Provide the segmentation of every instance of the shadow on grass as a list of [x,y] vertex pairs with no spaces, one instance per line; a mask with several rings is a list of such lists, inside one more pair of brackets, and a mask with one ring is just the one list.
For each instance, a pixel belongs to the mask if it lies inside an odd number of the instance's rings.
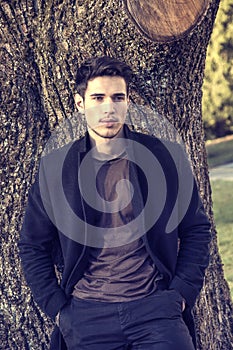
[[208,156],[208,163],[210,168],[211,168],[229,163],[233,162],[233,135],[220,139],[214,140],[206,143],[207,152]]

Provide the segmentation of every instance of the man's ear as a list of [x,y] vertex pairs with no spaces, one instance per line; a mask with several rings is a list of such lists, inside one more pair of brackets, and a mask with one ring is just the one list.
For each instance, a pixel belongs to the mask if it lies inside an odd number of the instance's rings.
[[77,108],[79,112],[84,113],[84,102],[82,96],[80,94],[76,93],[74,96],[75,103],[76,107]]

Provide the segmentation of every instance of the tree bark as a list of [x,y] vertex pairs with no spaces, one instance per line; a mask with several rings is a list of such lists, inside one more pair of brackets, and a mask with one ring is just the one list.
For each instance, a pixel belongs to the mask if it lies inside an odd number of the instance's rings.
[[[198,334],[198,350],[230,349],[233,345],[232,335],[233,319],[229,289],[224,278],[222,264],[217,245],[217,236],[213,218],[211,192],[204,141],[201,111],[202,88],[206,51],[220,0],[213,0],[202,22],[188,36],[173,43],[155,44],[141,34],[127,16],[120,0],[60,0],[8,1],[2,0],[0,6],[1,19],[0,28],[1,37],[0,48],[2,123],[1,136],[2,160],[2,201],[3,205],[0,265],[1,284],[0,299],[1,345],[3,349],[26,349],[35,350],[48,348],[49,338],[53,324],[37,307],[24,280],[18,255],[17,242],[27,200],[27,194],[36,173],[42,151],[54,128],[59,125],[60,145],[70,138],[82,136],[86,126],[74,112],[73,92],[76,67],[81,61],[89,56],[106,54],[117,57],[131,65],[136,73],[132,89],[132,101],[140,105],[154,109],[174,126],[181,136],[189,153],[205,207],[212,223],[213,235],[211,246],[211,259],[202,293],[195,307],[195,317]],[[146,117],[145,113],[137,120],[132,112],[131,121],[140,129],[154,135],[158,122],[151,117]],[[64,129],[62,121],[67,121]]]

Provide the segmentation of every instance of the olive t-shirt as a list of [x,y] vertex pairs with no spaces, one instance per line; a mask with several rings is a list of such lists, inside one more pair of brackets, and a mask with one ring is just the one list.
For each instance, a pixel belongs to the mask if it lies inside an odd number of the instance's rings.
[[[146,249],[142,238],[138,238],[127,244],[121,245],[119,240],[119,246],[115,246],[110,248],[90,248],[89,264],[82,277],[75,286],[73,293],[74,296],[82,299],[113,302],[119,302],[133,300],[141,298],[154,292],[157,286],[156,281],[160,279],[158,271]],[[96,225],[107,229],[123,227],[135,218],[132,202],[132,196],[138,194],[132,193],[133,189],[129,181],[129,166],[130,160],[123,156],[104,162],[93,158],[95,169],[99,169],[96,175],[96,186],[99,194],[103,201],[101,200],[102,209],[101,214]],[[132,224],[131,226],[132,234],[136,233],[139,228]],[[113,203],[115,209],[109,212],[109,203]],[[119,184],[123,179],[124,183],[119,187]]]

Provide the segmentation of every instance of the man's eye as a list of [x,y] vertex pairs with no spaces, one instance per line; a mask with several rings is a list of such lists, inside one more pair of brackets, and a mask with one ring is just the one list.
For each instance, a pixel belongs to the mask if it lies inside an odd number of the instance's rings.
[[118,96],[114,97],[114,99],[115,102],[120,102],[125,100],[125,97],[123,96]]
[[93,99],[96,101],[102,101],[103,99],[103,97],[101,96],[95,96]]

